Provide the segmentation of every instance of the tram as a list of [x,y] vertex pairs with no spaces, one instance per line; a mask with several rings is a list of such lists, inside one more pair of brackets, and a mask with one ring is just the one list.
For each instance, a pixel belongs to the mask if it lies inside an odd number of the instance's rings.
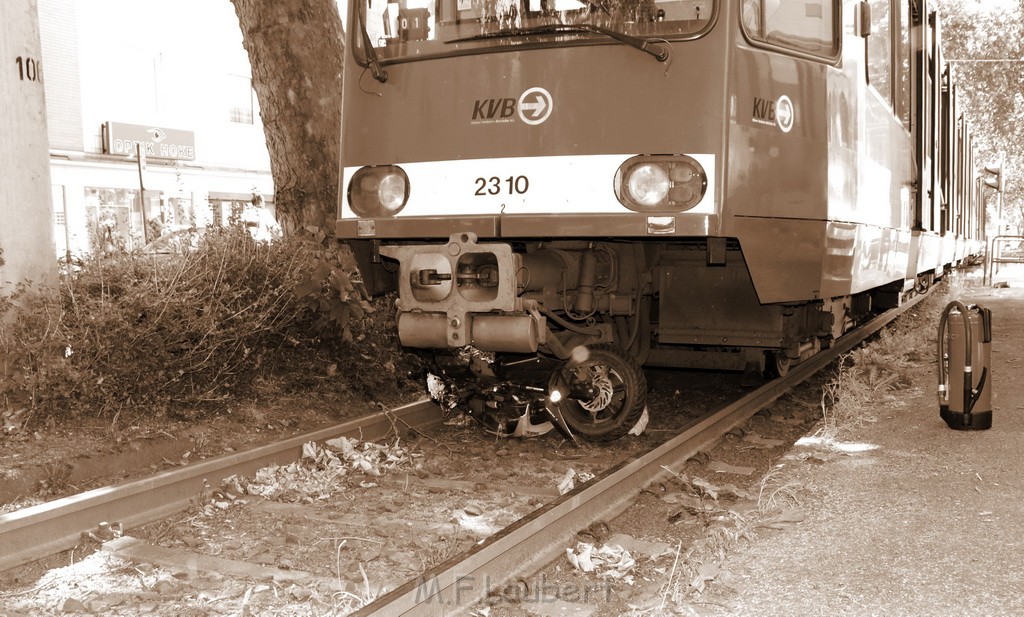
[[403,345],[437,352],[430,390],[443,404],[461,408],[502,434],[522,434],[545,418],[574,437],[602,441],[624,436],[646,412],[644,365],[744,370],[747,376],[783,374],[874,312],[893,307],[984,248],[984,214],[969,125],[957,106],[956,87],[942,58],[940,21],[926,0],[357,0],[351,5],[344,77],[338,235],[351,244],[370,287],[397,289],[398,333]]

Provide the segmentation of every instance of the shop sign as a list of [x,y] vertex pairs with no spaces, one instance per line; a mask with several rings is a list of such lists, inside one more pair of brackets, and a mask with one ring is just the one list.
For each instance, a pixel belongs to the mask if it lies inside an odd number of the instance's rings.
[[136,153],[137,144],[141,144],[145,149],[145,157],[180,160],[195,160],[194,132],[168,128],[112,122],[106,122],[103,126],[103,145],[105,154],[131,155]]

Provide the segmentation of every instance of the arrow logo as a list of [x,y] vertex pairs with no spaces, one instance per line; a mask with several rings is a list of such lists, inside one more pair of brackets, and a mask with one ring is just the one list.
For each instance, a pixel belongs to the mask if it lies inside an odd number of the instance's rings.
[[531,118],[535,119],[541,116],[541,115],[547,107],[547,102],[540,94],[536,95],[534,103],[521,103],[520,108],[525,111],[532,111]]
[[531,125],[537,125],[543,123],[550,115],[553,109],[553,100],[549,92],[542,88],[538,87],[534,87],[527,90],[519,97],[517,109],[520,119],[525,123]]
[[777,125],[784,133],[788,133],[793,128],[795,120],[795,108],[790,98],[785,95],[781,95],[776,104],[776,121]]

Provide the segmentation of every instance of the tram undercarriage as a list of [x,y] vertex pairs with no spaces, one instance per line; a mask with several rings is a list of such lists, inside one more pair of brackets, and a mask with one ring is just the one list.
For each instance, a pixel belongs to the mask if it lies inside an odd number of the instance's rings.
[[645,410],[647,386],[641,365],[743,371],[745,385],[755,386],[765,378],[786,374],[790,366],[816,353],[872,311],[898,303],[901,290],[887,288],[840,298],[783,304],[760,304],[737,241],[713,238],[675,244],[631,241],[479,242],[472,233],[453,234],[446,243],[393,245],[382,248],[381,254],[399,260],[399,332],[403,345],[440,350],[430,376],[430,394],[446,408],[463,410],[496,434],[528,436],[554,426],[571,439],[610,440],[623,436],[639,422]]

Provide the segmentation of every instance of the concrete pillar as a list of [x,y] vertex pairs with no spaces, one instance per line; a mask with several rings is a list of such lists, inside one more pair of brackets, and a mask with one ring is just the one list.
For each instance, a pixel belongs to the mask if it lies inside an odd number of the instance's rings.
[[0,141],[0,251],[0,293],[9,292],[17,283],[29,280],[37,282],[49,281],[55,276],[56,258],[53,235],[53,213],[51,199],[48,135],[47,131],[43,82],[46,70],[41,65],[41,49],[36,0],[1,0],[0,5]]

